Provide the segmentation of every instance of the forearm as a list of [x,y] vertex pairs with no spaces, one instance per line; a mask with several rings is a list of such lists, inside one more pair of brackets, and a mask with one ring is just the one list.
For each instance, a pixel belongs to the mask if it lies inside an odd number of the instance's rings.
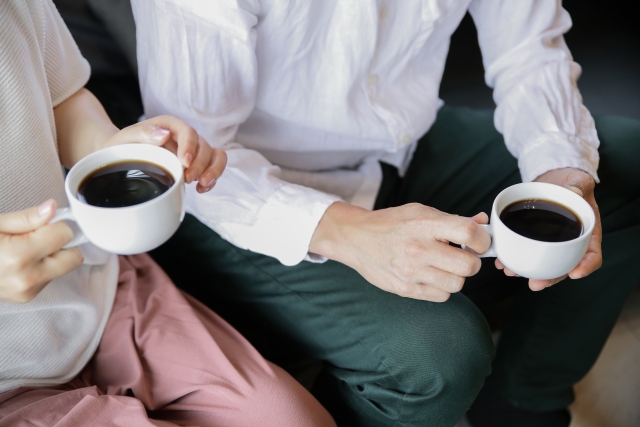
[[118,132],[118,128],[113,124],[97,98],[90,92],[83,88],[54,108],[54,114],[60,160],[65,167],[69,168],[85,156],[101,148],[105,141]]

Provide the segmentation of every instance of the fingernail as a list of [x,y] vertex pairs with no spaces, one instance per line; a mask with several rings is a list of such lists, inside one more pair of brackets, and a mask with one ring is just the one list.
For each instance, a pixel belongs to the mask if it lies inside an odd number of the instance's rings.
[[193,175],[189,172],[186,172],[184,176],[187,183],[191,183],[193,181],[192,176]]
[[170,132],[169,130],[165,129],[158,128],[151,133],[151,139],[157,141],[162,141]]
[[187,168],[190,167],[191,163],[192,163],[193,157],[191,153],[187,152],[184,156],[184,162],[183,167]]
[[201,185],[208,187],[213,183],[215,182],[215,179],[212,173],[206,173],[201,181]]
[[47,200],[39,206],[38,211],[40,217],[44,217],[48,215],[49,215],[52,210],[53,206],[53,201],[51,200]]

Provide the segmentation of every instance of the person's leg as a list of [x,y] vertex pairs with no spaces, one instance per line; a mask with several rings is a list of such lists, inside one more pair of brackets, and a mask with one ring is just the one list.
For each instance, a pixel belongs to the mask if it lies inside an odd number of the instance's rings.
[[[383,291],[371,285],[352,269],[332,261],[323,264],[305,263],[286,268],[275,259],[240,249],[225,241],[191,216],[187,216],[178,233],[154,255],[173,280],[194,296],[212,306],[243,333],[253,338],[262,354],[276,354],[274,347],[281,345],[300,350],[306,355],[325,361],[325,371],[320,380],[327,407],[341,402],[346,404],[346,412],[333,412],[340,426],[423,426],[452,427],[471,404],[489,371],[493,348],[488,328],[478,309],[463,295],[454,295],[445,305],[403,298]],[[265,327],[259,331],[277,331],[279,340],[265,343],[251,326]]]
[[[573,400],[572,386],[583,377],[596,360],[627,296],[640,279],[640,187],[640,121],[614,117],[596,117],[596,124],[601,142],[599,175],[602,182],[596,186],[596,198],[602,215],[604,263],[601,269],[588,277],[578,280],[566,280],[542,292],[530,292],[523,278],[508,278],[492,266],[493,259],[484,261],[482,271],[476,276],[468,279],[463,290],[473,300],[481,304],[494,297],[514,293],[515,300],[501,338],[488,385],[515,406],[532,411],[550,411],[568,406]],[[493,128],[492,111],[476,111],[460,108],[443,108],[436,123],[420,144],[410,169],[400,185],[401,191],[388,195],[387,205],[420,202],[450,213],[470,216],[482,211],[489,213],[493,199],[504,187],[521,182],[516,160],[509,154],[500,135]]]
[[205,306],[179,291],[157,265],[146,254],[120,259],[120,282],[112,312],[95,355],[81,373],[68,383],[55,387],[17,389],[0,395],[0,426],[115,426],[168,427],[181,425],[218,427],[273,426],[331,427],[336,425],[323,407],[301,386],[283,370],[263,359],[241,335]]
[[290,425],[314,427],[336,426],[329,414],[308,392],[283,370],[263,359],[255,349],[234,329],[209,309],[178,290],[160,268],[146,254],[120,258],[120,282],[113,309],[97,352],[79,378],[87,384],[96,385],[104,394],[135,397],[141,401],[152,419],[167,421],[179,425],[227,427],[256,425],[277,427]]
[[63,386],[51,388],[20,388],[0,395],[0,427],[72,427],[85,426],[100,427],[123,426],[150,427],[176,427],[176,424],[150,419],[142,403],[136,398],[124,396],[104,395],[94,386],[84,386],[72,383]]

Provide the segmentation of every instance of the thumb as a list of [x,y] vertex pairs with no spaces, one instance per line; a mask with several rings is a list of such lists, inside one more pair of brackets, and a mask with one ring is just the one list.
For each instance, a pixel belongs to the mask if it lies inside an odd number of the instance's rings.
[[583,193],[581,189],[575,186],[571,185],[565,185],[565,189],[566,188],[574,192],[580,196],[582,197],[583,195]]
[[51,199],[46,201],[39,206],[20,211],[3,214],[0,214],[0,233],[11,234],[20,234],[29,232],[39,228],[44,225],[52,218],[56,208],[56,204],[55,200]]
[[130,143],[141,143],[159,146],[163,145],[170,139],[170,131],[151,124],[146,123],[144,124],[137,124],[124,128],[111,137],[107,145],[116,145]]

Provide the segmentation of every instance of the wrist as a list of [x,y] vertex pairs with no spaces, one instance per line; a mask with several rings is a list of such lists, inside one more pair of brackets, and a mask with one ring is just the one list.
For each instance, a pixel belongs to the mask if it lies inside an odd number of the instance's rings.
[[353,233],[356,228],[356,224],[361,223],[366,215],[370,214],[370,211],[344,202],[335,202],[326,210],[314,232],[309,247],[309,252],[324,256],[328,258],[348,265],[352,265],[352,252],[349,248],[353,242]]

